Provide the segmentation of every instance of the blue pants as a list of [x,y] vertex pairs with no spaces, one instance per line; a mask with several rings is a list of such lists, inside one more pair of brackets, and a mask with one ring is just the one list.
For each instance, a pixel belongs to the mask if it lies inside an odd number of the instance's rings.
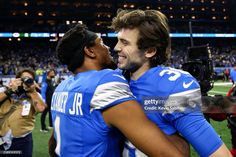
[[0,156],[3,157],[32,157],[33,143],[32,137],[32,133],[28,134],[26,137],[20,138],[13,138],[11,147],[7,150],[4,150],[3,146],[0,146]]

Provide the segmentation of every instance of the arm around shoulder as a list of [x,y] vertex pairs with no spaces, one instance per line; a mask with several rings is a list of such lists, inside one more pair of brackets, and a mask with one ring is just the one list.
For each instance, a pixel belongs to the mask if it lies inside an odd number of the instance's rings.
[[147,155],[149,156],[162,157],[181,157],[183,156],[172,143],[169,142],[165,136],[158,127],[147,118],[139,104],[135,101],[131,100],[109,108],[104,111],[103,110],[102,116],[103,114],[104,119],[109,126],[113,126],[119,129],[133,144]]

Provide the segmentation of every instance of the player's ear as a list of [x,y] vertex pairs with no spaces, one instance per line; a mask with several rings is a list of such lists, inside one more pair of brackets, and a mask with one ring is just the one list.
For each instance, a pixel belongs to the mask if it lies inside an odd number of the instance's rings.
[[152,48],[148,48],[145,52],[145,57],[150,58],[154,56],[157,52],[156,53],[156,48],[154,47],[150,47]]
[[93,47],[89,47],[85,46],[84,49],[85,56],[86,54],[87,56],[92,58],[96,57],[95,51]]

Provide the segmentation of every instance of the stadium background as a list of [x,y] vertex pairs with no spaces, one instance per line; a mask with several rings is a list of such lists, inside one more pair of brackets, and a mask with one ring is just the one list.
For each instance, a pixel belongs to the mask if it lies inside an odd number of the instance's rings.
[[[168,17],[171,31],[172,43],[172,56],[166,65],[177,68],[181,68],[182,64],[186,62],[187,49],[191,44],[189,29],[189,23],[191,20],[194,45],[202,45],[207,44],[211,47],[214,69],[217,75],[214,87],[208,94],[221,94],[225,95],[231,86],[230,80],[223,80],[223,71],[232,67],[236,62],[236,0],[122,0],[60,0],[62,1],[52,0],[48,1],[44,0],[0,0],[0,79],[6,85],[11,78],[14,78],[15,73],[21,69],[30,67],[37,71],[39,84],[43,73],[50,68],[55,68],[57,72],[57,78],[63,78],[68,77],[69,73],[65,66],[60,64],[54,55],[56,43],[69,27],[71,23],[83,22],[92,30],[96,32],[103,37],[105,43],[110,46],[112,50],[116,42],[115,33],[108,28],[118,8],[129,9],[156,9],[161,11]],[[50,133],[41,134],[39,119],[40,115],[37,115],[37,123],[33,133],[34,139],[34,157],[47,157],[47,143]],[[211,122],[228,147],[231,148],[229,128],[227,128],[227,122]],[[192,156],[198,156],[192,149]]]

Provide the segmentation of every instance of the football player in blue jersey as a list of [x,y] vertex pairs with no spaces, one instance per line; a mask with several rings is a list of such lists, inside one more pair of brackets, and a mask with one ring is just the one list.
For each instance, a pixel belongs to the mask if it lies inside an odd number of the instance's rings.
[[[59,60],[64,64],[68,66],[68,69],[75,74],[59,84],[54,93],[52,99],[51,108],[56,146],[55,151],[56,155],[64,157],[79,157],[83,156],[98,157],[120,157],[122,153],[121,149],[123,136],[122,133],[137,147],[150,156],[170,157],[171,156],[182,156],[180,152],[176,149],[159,129],[150,121],[146,117],[142,109],[131,92],[127,80],[121,74],[113,70],[104,68],[114,68],[115,64],[109,54],[109,48],[103,43],[102,39],[93,32],[89,31],[84,25],[78,24],[67,32],[59,42],[56,50]],[[174,150],[169,152],[169,147]]]
[[233,67],[233,68],[230,69],[230,78],[234,86],[236,82],[236,63]]
[[[223,157],[231,156],[230,153],[222,141],[209,123],[205,120],[201,110],[201,94],[198,82],[187,72],[163,66],[162,65],[168,58],[170,54],[170,40],[168,22],[164,14],[155,10],[136,10],[130,11],[124,10],[120,10],[117,15],[113,19],[111,27],[118,33],[118,41],[114,49],[118,52],[118,66],[130,80],[129,83],[131,91],[135,95],[142,106],[148,118],[158,125],[163,132],[167,135],[168,139],[174,143],[179,150],[183,152],[185,156],[189,156],[189,150],[182,137],[188,141],[192,145],[199,155],[205,157],[209,156],[214,157]],[[123,155],[132,157],[137,156],[145,156],[142,152],[138,150],[128,141]]]

